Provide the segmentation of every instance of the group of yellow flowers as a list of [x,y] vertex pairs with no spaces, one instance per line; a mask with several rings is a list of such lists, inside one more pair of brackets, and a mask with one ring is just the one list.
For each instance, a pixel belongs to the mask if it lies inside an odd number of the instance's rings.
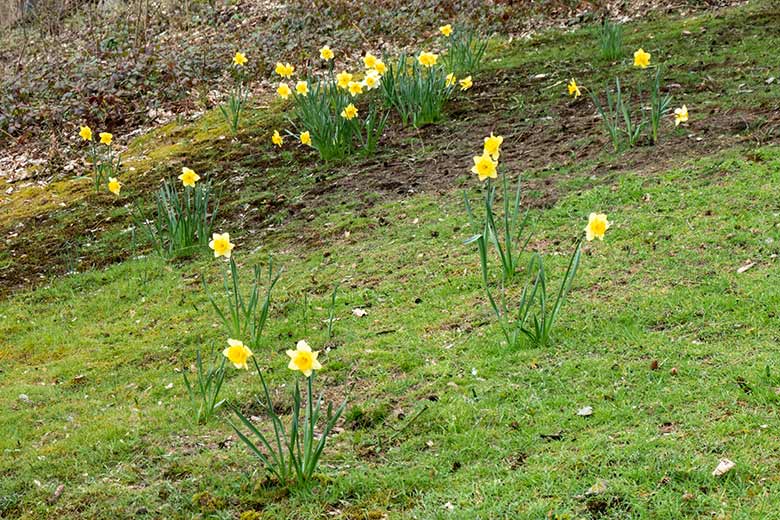
[[[640,48],[633,53],[634,61],[634,67],[645,69],[650,66],[651,54]],[[675,126],[677,126],[688,121],[689,117],[687,106],[685,104],[674,110],[675,122]],[[573,77],[567,84],[568,94],[576,99],[582,95],[581,88]]]
[[[295,350],[287,350],[287,354],[290,358],[288,369],[299,371],[307,377],[311,376],[312,372],[322,368],[318,358],[318,351],[313,351],[306,341],[299,340]],[[228,338],[228,346],[221,353],[238,369],[248,369],[248,359],[253,356],[252,350],[240,340]],[[215,258],[223,257],[230,260],[235,245],[231,242],[229,233],[214,233],[208,246],[213,250]],[[191,173],[198,177],[190,170],[179,177],[185,183],[184,177]],[[193,177],[188,177],[187,182]]]
[[[357,81],[358,75],[345,70],[336,74],[335,78],[337,87],[346,91],[354,98],[359,95],[379,87],[383,76],[387,71],[387,65],[380,59],[368,51],[362,58],[365,69],[362,80]],[[461,91],[466,91],[474,85],[471,75],[458,80],[452,72],[446,76],[446,86],[452,86],[458,83]],[[418,55],[417,60],[424,67],[431,68],[438,63],[439,55],[428,51],[423,51]],[[291,79],[296,67],[289,63],[276,62],[275,73],[283,79]],[[293,95],[293,90],[288,82],[283,81],[278,84],[276,91],[280,98],[287,100]],[[307,80],[298,80],[295,84],[294,89],[295,95],[305,96],[309,94],[310,89]],[[351,120],[358,116],[358,109],[353,103],[349,103],[340,114],[345,120]],[[320,58],[326,62],[330,62],[335,58],[335,54],[328,44],[319,49]],[[278,130],[274,130],[271,140],[274,145],[281,147],[285,140]],[[305,131],[300,134],[300,143],[311,147],[312,143],[309,131]],[[446,37],[453,32],[450,24],[438,28]],[[235,57],[234,62],[238,63]]]
[[[108,177],[107,187],[110,192],[116,195],[119,195],[121,190],[122,184],[116,177]],[[88,126],[80,126],[79,136],[84,140],[94,144],[92,129]],[[113,136],[111,133],[105,132],[100,132],[98,135],[100,144],[108,146],[112,145]],[[93,155],[93,160],[95,159]]]

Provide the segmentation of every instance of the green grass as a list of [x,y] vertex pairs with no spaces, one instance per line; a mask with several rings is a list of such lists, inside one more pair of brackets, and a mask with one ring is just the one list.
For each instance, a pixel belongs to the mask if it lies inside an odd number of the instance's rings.
[[[335,340],[318,382],[337,400],[354,384],[347,424],[327,449],[322,482],[313,496],[279,497],[278,489],[262,485],[264,472],[237,441],[217,447],[232,436],[223,419],[197,429],[190,424],[179,368],[193,363],[196,348],[225,342],[195,279],[202,269],[216,276],[219,262],[208,259],[177,267],[152,259],[125,262],[103,271],[72,276],[45,289],[17,296],[1,306],[2,362],[2,510],[26,518],[68,515],[87,518],[208,516],[211,506],[223,517],[256,508],[267,518],[324,518],[336,510],[346,518],[364,518],[372,510],[392,517],[445,518],[444,503],[452,502],[455,517],[542,518],[550,511],[576,519],[602,509],[605,518],[697,518],[713,512],[731,513],[733,518],[772,518],[779,506],[775,438],[780,370],[776,356],[778,285],[773,283],[780,233],[775,225],[776,201],[769,188],[780,181],[780,149],[770,147],[700,160],[645,180],[626,171],[613,187],[600,186],[566,197],[551,209],[532,213],[538,225],[534,248],[555,255],[559,276],[571,238],[580,232],[589,211],[607,209],[615,223],[604,242],[590,244],[552,349],[506,350],[480,290],[475,253],[460,243],[467,233],[457,194],[440,199],[423,195],[376,206],[362,219],[346,211],[287,231],[293,235],[321,227],[353,230],[347,239],[334,234],[320,250],[293,245],[282,235],[263,249],[284,251],[278,259],[285,267],[269,325],[267,350],[257,353],[281,399],[295,376],[287,371],[284,350],[301,338],[322,349],[330,286],[340,281]],[[224,395],[246,407],[259,384],[253,374],[231,371]],[[738,469],[721,479],[709,476],[721,456],[735,460]],[[606,494],[578,499],[599,478],[608,481]],[[45,505],[59,482],[67,485],[56,506]],[[581,418],[575,411],[590,404],[594,416]],[[741,274],[736,270],[750,259],[757,265]],[[351,315],[356,306],[369,311],[363,319]],[[303,293],[311,305],[304,323]],[[245,260],[247,247],[241,244],[236,253]]]
[[[268,151],[269,128],[280,123],[278,106],[249,113],[244,141],[223,143],[214,113],[191,125],[170,125],[132,143],[138,177],[127,184],[140,194],[182,161],[219,179],[226,198],[224,227],[238,244],[234,253],[247,280],[253,263],[267,265],[269,253],[285,271],[274,293],[265,346],[255,352],[279,405],[288,401],[295,374],[286,369],[286,351],[302,338],[324,353],[316,384],[336,406],[348,394],[350,403],[338,434],[331,438],[312,493],[286,492],[274,484],[229,428],[225,409],[206,426],[194,426],[180,370],[193,367],[196,349],[223,348],[227,341],[201,287],[201,276],[216,285],[227,265],[204,254],[188,262],[165,262],[152,256],[131,260],[122,204],[84,195],[64,182],[48,192],[19,196],[11,205],[28,224],[36,202],[49,214],[48,241],[71,241],[82,257],[124,260],[107,267],[56,278],[46,286],[9,295],[0,305],[0,518],[235,518],[256,510],[266,519],[362,518],[522,518],[533,519],[780,518],[780,455],[776,447],[780,385],[777,260],[780,250],[776,188],[780,180],[780,145],[730,142],[730,148],[703,156],[694,148],[663,167],[653,164],[664,147],[618,156],[599,154],[540,164],[515,158],[521,137],[504,142],[502,160],[530,184],[524,196],[536,228],[529,248],[547,255],[555,285],[591,211],[607,212],[614,224],[604,241],[586,244],[579,272],[549,349],[507,349],[482,291],[476,249],[462,243],[471,233],[463,207],[461,187],[478,197],[479,183],[468,174],[471,151],[492,126],[515,127],[516,113],[505,103],[515,88],[531,115],[518,126],[555,125],[565,90],[528,87],[527,78],[547,68],[560,75],[606,79],[593,27],[569,33],[550,32],[520,44],[496,44],[491,65],[480,75],[486,82],[494,70],[506,77],[489,111],[478,113],[482,97],[458,104],[438,133],[397,136],[376,159],[426,175],[431,163],[449,168],[454,179],[446,188],[395,198],[356,189],[312,201],[306,194],[324,180],[361,175],[376,163],[361,160],[325,167],[298,153]],[[665,53],[690,106],[707,106],[712,118],[726,109],[764,111],[777,104],[777,86],[765,84],[778,38],[765,30],[772,19],[769,1],[684,20],[660,18],[629,25],[624,36],[628,50],[639,44],[656,56]],[[261,390],[256,374],[230,369],[223,393],[249,416],[261,414],[251,398]],[[333,339],[328,340],[326,322],[332,288],[339,283]],[[95,205],[100,231],[72,229]],[[721,457],[735,461],[737,469],[720,478],[710,475]],[[599,138],[597,134],[561,136],[580,148]],[[44,237],[31,224],[21,230],[26,241]],[[0,250],[0,269],[20,260]],[[693,89],[710,74],[719,88]],[[592,496],[586,490],[603,479],[607,489]],[[738,27],[741,38],[725,41],[729,28]],[[590,418],[576,415],[583,406],[594,407]],[[688,138],[680,132],[668,138],[678,144]],[[739,85],[748,82],[754,93],[739,93]],[[8,231],[16,220],[7,212]]]

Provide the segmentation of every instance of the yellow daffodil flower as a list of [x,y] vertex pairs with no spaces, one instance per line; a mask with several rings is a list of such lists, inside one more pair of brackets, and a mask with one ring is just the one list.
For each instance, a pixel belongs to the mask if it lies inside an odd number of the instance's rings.
[[457,79],[453,72],[446,75],[446,86],[454,86],[457,81]]
[[122,185],[118,180],[118,179],[114,177],[110,177],[108,183],[108,190],[114,194],[119,196]]
[[374,66],[374,70],[381,75],[385,74],[387,69],[386,65],[381,61],[377,61],[375,65]]
[[300,142],[305,145],[311,146],[312,144],[311,136],[309,131],[305,131],[300,134]]
[[305,81],[298,81],[296,85],[296,90],[297,94],[302,95],[307,95],[309,90],[308,87],[308,83]]
[[503,142],[503,136],[496,136],[491,132],[491,136],[484,138],[484,148],[483,153],[491,156],[494,161],[497,161],[500,155],[500,147]]
[[283,138],[278,131],[279,130],[274,130],[274,132],[272,136],[272,142],[273,144],[279,146],[277,147],[281,147],[283,143]]
[[234,245],[230,241],[229,233],[225,233],[221,234],[217,233],[213,233],[212,239],[209,243],[209,247],[214,251],[214,258],[222,256],[229,259],[231,256]]
[[285,83],[280,83],[277,89],[277,92],[279,96],[283,99],[288,99],[292,92],[289,86]]
[[679,126],[680,122],[681,123],[687,122],[689,118],[687,106],[683,105],[682,107],[674,110],[675,120],[675,126]]
[[646,52],[641,48],[634,53],[634,66],[638,67],[643,69],[648,67],[650,63],[651,54]]
[[200,176],[191,169],[186,167],[182,167],[182,174],[177,177],[182,181],[183,186],[188,187],[195,187],[196,182],[200,180]]
[[418,58],[418,62],[422,65],[429,68],[437,64],[438,55],[433,53],[427,52],[422,52]]
[[370,69],[375,67],[377,62],[378,62],[378,58],[372,54],[368,53],[364,56],[363,60],[365,67]]
[[223,355],[238,369],[248,369],[248,359],[253,356],[253,352],[240,341],[233,339],[228,339],[228,347],[223,350]]
[[343,89],[347,89],[349,85],[352,80],[352,74],[344,71],[336,75],[337,85]]
[[604,214],[599,214],[594,212],[589,215],[589,220],[585,229],[586,235],[586,239],[591,242],[594,238],[598,238],[599,240],[603,240],[606,230],[610,227],[611,223],[607,220],[607,216]]
[[290,358],[288,369],[302,372],[305,377],[311,377],[313,370],[320,370],[322,367],[318,359],[318,351],[313,351],[306,341],[301,340],[297,342],[296,350],[287,350],[287,354]]
[[358,112],[357,108],[351,103],[342,110],[341,115],[344,119],[351,120],[357,116]]
[[351,81],[348,85],[348,90],[350,94],[354,97],[359,94],[363,94],[363,85],[359,82]]
[[483,155],[473,157],[474,165],[471,171],[478,175],[479,180],[483,181],[488,178],[497,179],[497,167],[498,163],[492,159],[488,153],[483,153]]
[[459,82],[460,86],[460,90],[463,91],[467,90],[473,86],[473,83],[472,78],[470,75],[465,78],[461,79]]
[[112,143],[112,139],[113,137],[111,133],[105,132],[101,132],[99,135],[101,144],[109,145]]
[[92,131],[90,127],[86,126],[81,126],[80,129],[79,135],[83,140],[90,141],[92,140]]
[[575,79],[572,78],[568,84],[567,86],[569,95],[573,95],[575,99],[576,99],[581,96],[581,92],[579,87],[576,82]]
[[440,25],[439,30],[443,35],[448,37],[452,34],[453,30],[451,24],[447,24],[442,26],[441,27]]
[[236,52],[233,59],[233,63],[238,66],[244,66],[247,62],[248,61],[245,55],[244,54],[240,52]]
[[295,67],[289,63],[282,64],[281,62],[277,62],[275,68],[275,72],[280,76],[284,78],[288,78],[292,77]]
[[325,60],[326,61],[332,60],[334,57],[334,53],[330,48],[328,45],[324,45],[319,51],[321,59]]

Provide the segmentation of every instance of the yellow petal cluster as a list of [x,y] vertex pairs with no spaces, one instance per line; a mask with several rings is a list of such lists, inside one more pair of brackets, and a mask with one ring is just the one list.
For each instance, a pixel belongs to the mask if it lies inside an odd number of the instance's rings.
[[242,341],[237,340],[230,338],[232,339],[228,339],[228,347],[223,350],[222,354],[238,369],[248,369],[248,359],[253,356],[253,352],[248,347],[244,345]]
[[319,352],[313,351],[306,341],[300,340],[296,345],[296,350],[287,350],[287,354],[290,358],[288,365],[289,370],[300,371],[305,377],[310,377],[315,370],[320,370],[322,367],[318,359]]
[[222,256],[229,259],[231,256],[234,245],[230,241],[229,233],[225,233],[221,234],[217,233],[213,233],[212,239],[209,243],[209,247],[214,251],[214,258]]
[[236,52],[233,58],[233,63],[238,66],[243,66],[247,63],[247,59],[245,55],[244,54],[240,52]]
[[611,223],[607,219],[607,214],[593,213],[590,214],[588,223],[585,229],[587,241],[591,241],[595,238],[603,240],[606,230],[610,227]]
[[191,169],[183,166],[181,175],[178,176],[178,179],[182,181],[183,186],[188,187],[195,187],[196,183],[200,180],[200,176]]

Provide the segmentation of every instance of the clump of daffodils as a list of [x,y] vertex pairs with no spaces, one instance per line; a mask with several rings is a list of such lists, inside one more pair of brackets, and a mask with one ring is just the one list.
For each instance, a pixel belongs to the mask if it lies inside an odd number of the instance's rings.
[[112,148],[113,138],[113,134],[106,132],[99,132],[97,143],[94,139],[92,128],[86,126],[80,126],[79,133],[79,137],[84,141],[88,143],[89,148],[88,155],[92,168],[92,174],[95,191],[98,192],[102,189],[106,189],[115,195],[119,195],[122,185],[118,179],[118,175],[121,165],[121,156]]
[[[278,62],[274,72],[283,79],[276,87],[277,96],[292,104],[294,125],[299,126],[295,132],[288,131],[301,145],[314,148],[324,160],[342,158],[357,151],[367,154],[373,153],[383,132],[387,117],[373,96],[365,96],[370,92],[381,88],[383,75],[387,70],[386,65],[374,54],[367,52],[361,59],[362,72],[358,70],[334,70],[335,51],[325,44],[319,50],[319,56],[327,66],[327,77],[315,80],[311,76],[296,78],[297,68],[289,63]],[[271,138],[272,144],[280,148],[284,146],[284,139],[279,130],[275,130]],[[365,111],[359,105],[369,105]]]
[[220,110],[232,134],[236,135],[239,127],[241,116],[248,99],[249,90],[246,84],[246,74],[245,69],[248,59],[244,53],[237,51],[234,56],[232,62],[232,66],[229,71],[233,81],[226,103],[220,104]]
[[[521,208],[520,178],[515,189],[510,191],[508,175],[502,171],[499,179],[499,160],[504,140],[503,136],[492,133],[484,138],[482,153],[473,157],[474,165],[471,170],[484,185],[484,216],[481,220],[472,208],[467,192],[463,194],[467,211],[473,234],[465,243],[477,243],[480,259],[483,287],[509,347],[517,347],[525,338],[531,346],[542,347],[549,344],[556,319],[561,310],[578,268],[582,249],[582,236],[577,240],[560,288],[554,294],[548,294],[546,272],[543,255],[536,253],[530,254],[530,262],[526,271],[519,271],[520,264],[527,262],[525,249],[531,238],[527,231],[528,213],[522,214]],[[593,212],[590,216],[585,231],[585,240],[603,239],[607,230],[611,225],[605,214]],[[511,307],[509,289],[522,273],[527,277],[515,309]],[[498,287],[499,295],[495,297],[491,281],[491,265],[494,258],[498,258],[500,274]],[[501,190],[502,208],[494,207],[497,185]],[[491,248],[495,249],[495,255],[488,254]]]
[[293,427],[287,430],[272,404],[269,390],[262,371],[255,360],[255,365],[264,392],[266,412],[272,423],[273,437],[257,428],[237,407],[233,406],[233,410],[240,424],[231,423],[233,429],[254,455],[258,457],[270,473],[284,486],[304,487],[309,485],[313,478],[329,435],[345,409],[347,403],[346,399],[333,412],[329,407],[327,417],[320,422],[322,398],[315,395],[313,387],[315,373],[323,368],[319,360],[319,352],[313,350],[305,340],[299,340],[295,349],[287,350],[288,362],[288,369],[300,373],[305,379],[305,402],[300,387],[299,380],[296,379],[292,395],[292,414],[291,423]]
[[[672,95],[662,93],[663,65],[653,65],[654,74],[647,79],[647,86],[639,88],[639,108],[631,106],[629,96],[619,78],[614,78],[615,89],[606,88],[606,104],[591,90],[590,95],[612,143],[615,153],[639,145],[646,139],[651,144],[657,144],[660,139],[662,123],[671,111]],[[633,67],[643,70],[651,67],[651,54],[640,47],[633,54]],[[687,120],[687,106],[674,110],[674,119],[675,127]],[[568,85],[568,93],[576,99],[581,95],[580,85],[572,78]]]

